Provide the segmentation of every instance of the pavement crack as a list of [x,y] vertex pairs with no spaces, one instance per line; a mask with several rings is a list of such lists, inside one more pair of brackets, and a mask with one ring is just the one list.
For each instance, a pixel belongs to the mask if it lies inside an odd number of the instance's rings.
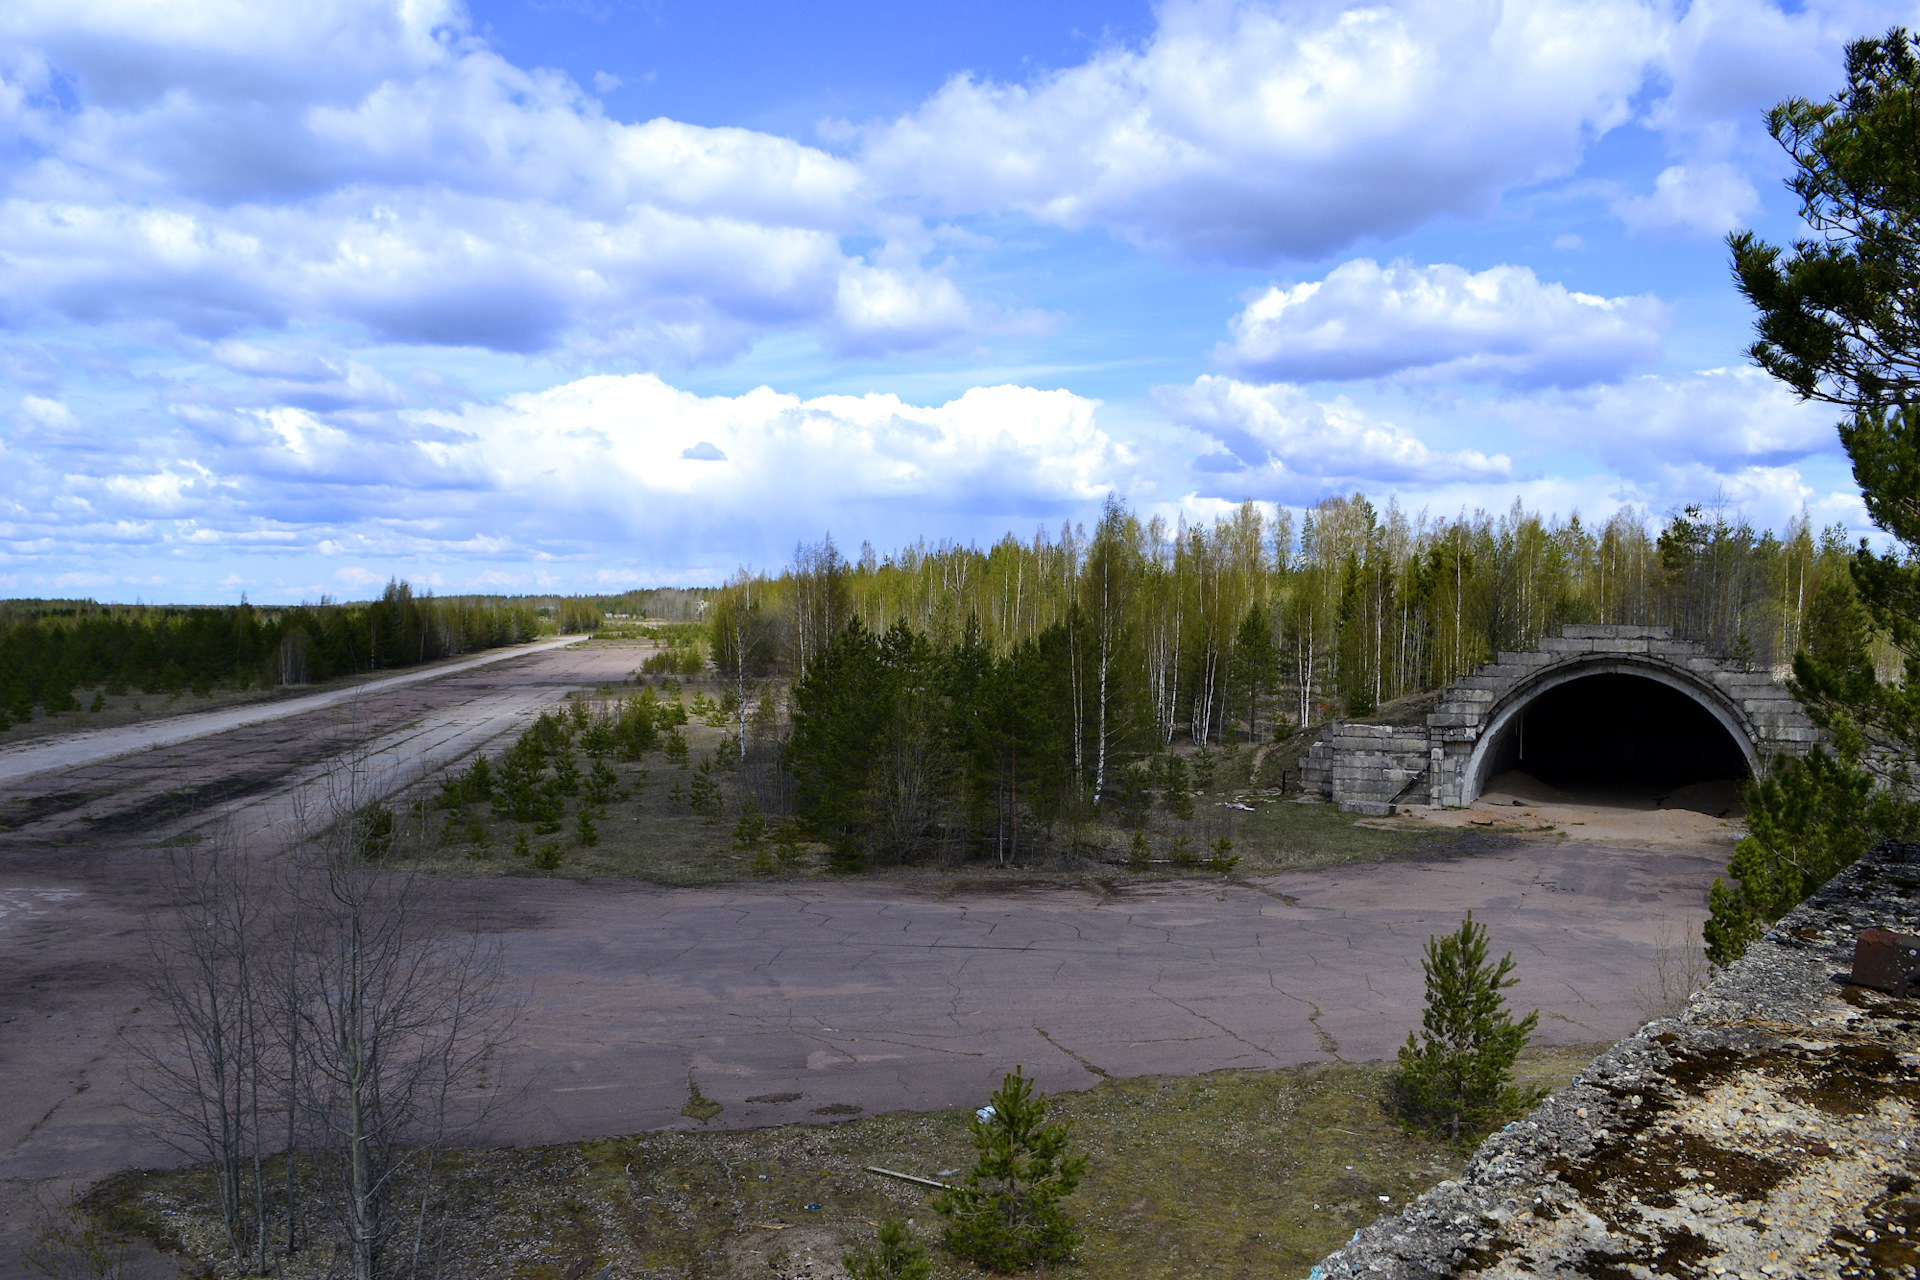
[[1042,1027],[1035,1025],[1033,1030],[1053,1048],[1071,1059],[1088,1072],[1104,1080],[1112,1078],[1110,1073],[1072,1049],[1058,1042]]
[[1213,1027],[1219,1032],[1244,1045],[1265,1057],[1280,1061],[1271,1051],[1247,1039],[1230,1028],[1157,989],[1165,975],[1160,975],[1147,989],[1158,998],[1164,1000],[1191,1016]]

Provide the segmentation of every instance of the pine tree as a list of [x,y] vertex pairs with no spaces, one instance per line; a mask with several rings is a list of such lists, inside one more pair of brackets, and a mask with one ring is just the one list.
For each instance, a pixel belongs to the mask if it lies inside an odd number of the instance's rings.
[[938,1195],[933,1205],[948,1221],[944,1243],[955,1253],[993,1271],[1007,1273],[1040,1264],[1069,1261],[1081,1238],[1078,1230],[1058,1203],[1074,1190],[1086,1170],[1086,1156],[1069,1152],[1070,1134],[1066,1123],[1044,1124],[1047,1103],[1018,1068],[1004,1078],[988,1105],[969,1122],[971,1139],[979,1156],[962,1184]]
[[[1920,811],[1893,795],[1912,790],[1911,766],[1920,742],[1920,522],[1914,497],[1920,490],[1920,254],[1912,232],[1920,191],[1920,43],[1896,26],[1883,38],[1854,41],[1846,50],[1847,87],[1827,103],[1796,98],[1773,107],[1767,125],[1795,166],[1789,184],[1814,235],[1784,251],[1744,231],[1728,237],[1739,287],[1759,312],[1750,358],[1806,399],[1818,399],[1850,411],[1838,430],[1871,521],[1904,546],[1906,555],[1873,554],[1863,539],[1845,575],[1824,574],[1807,621],[1807,651],[1795,655],[1793,692],[1833,738],[1833,754],[1817,749],[1803,761],[1782,761],[1749,792],[1747,835],[1712,891],[1704,934],[1710,961],[1729,964],[1775,920],[1877,841],[1920,830]],[[1868,619],[1905,655],[1905,679],[1881,684],[1868,653]]]
[[734,831],[734,846],[744,852],[753,853],[760,851],[766,832],[766,821],[755,797],[750,793],[743,799],[741,812]]
[[877,1249],[847,1253],[842,1260],[850,1280],[929,1280],[931,1265],[924,1246],[914,1237],[904,1220],[890,1216],[879,1226]]
[[1406,1125],[1441,1133],[1457,1144],[1501,1115],[1518,1111],[1538,1100],[1540,1092],[1520,1090],[1512,1084],[1512,1067],[1538,1023],[1537,1010],[1515,1023],[1501,991],[1516,984],[1510,952],[1496,964],[1488,963],[1487,931],[1468,914],[1457,932],[1429,938],[1425,948],[1426,1006],[1420,1040],[1410,1033],[1390,1080],[1391,1099]]
[[1885,839],[1910,839],[1920,832],[1920,808],[1877,786],[1861,761],[1865,741],[1849,721],[1840,717],[1828,720],[1835,752],[1816,747],[1804,760],[1778,759],[1769,775],[1752,787],[1747,816],[1748,833],[1737,845],[1724,879],[1717,877],[1710,891],[1710,916],[1702,927],[1708,960],[1717,966],[1731,963],[1774,922],[1871,847]]
[[1245,702],[1248,742],[1258,742],[1258,715],[1262,696],[1269,690],[1277,671],[1279,654],[1267,612],[1263,607],[1255,606],[1249,610],[1236,635],[1233,651],[1233,684]]

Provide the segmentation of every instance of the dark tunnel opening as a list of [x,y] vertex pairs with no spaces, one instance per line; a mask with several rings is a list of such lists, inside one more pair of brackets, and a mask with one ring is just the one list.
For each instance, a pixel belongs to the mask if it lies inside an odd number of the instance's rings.
[[1494,743],[1484,778],[1490,780],[1514,770],[1565,792],[1636,792],[1653,799],[1698,784],[1748,778],[1750,769],[1741,746],[1717,718],[1695,699],[1657,680],[1608,672],[1578,679],[1546,691],[1526,706],[1504,729],[1501,741]]

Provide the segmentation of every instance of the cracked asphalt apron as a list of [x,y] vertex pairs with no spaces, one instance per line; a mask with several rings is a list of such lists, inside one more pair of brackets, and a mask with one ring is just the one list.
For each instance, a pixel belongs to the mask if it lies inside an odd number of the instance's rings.
[[[534,1143],[679,1125],[690,1079],[724,1108],[714,1126],[806,1121],[819,1107],[852,1105],[866,1112],[976,1105],[1016,1062],[1051,1090],[1084,1088],[1103,1077],[1388,1057],[1420,1019],[1422,943],[1472,909],[1517,961],[1516,1006],[1542,1010],[1541,1039],[1565,1044],[1613,1040],[1635,1027],[1661,929],[1696,921],[1725,849],[1636,849],[1540,842],[1459,857],[1289,874],[1254,883],[1162,882],[1107,895],[1051,888],[962,887],[945,894],[874,880],[669,890],[627,883],[511,878],[444,882],[444,902],[505,938],[511,967],[530,997],[520,1041],[502,1064],[525,1100],[486,1140]],[[85,1177],[176,1158],[141,1129],[116,1032],[139,1019],[143,918],[159,899],[159,839],[220,812],[267,840],[343,749],[382,761],[380,778],[401,778],[453,761],[581,685],[623,677],[636,660],[632,650],[559,649],[368,694],[355,701],[0,784],[0,1180]]]
[[1535,844],[1453,859],[1296,873],[1249,884],[1168,882],[1105,896],[1055,889],[920,894],[863,883],[675,890],[523,881],[511,905],[539,918],[502,932],[535,1000],[517,1056],[529,1103],[502,1131],[510,1141],[541,1141],[669,1126],[696,1127],[679,1115],[692,1076],[703,1094],[727,1108],[712,1124],[756,1125],[806,1119],[819,1107],[853,1105],[868,1112],[977,1105],[1016,1062],[1051,1090],[1086,1088],[1100,1078],[1390,1057],[1419,1022],[1423,999],[1422,946],[1432,933],[1452,930],[1468,909],[1489,925],[1496,952],[1512,949],[1521,981],[1508,995],[1519,1009],[1540,1008],[1542,1043],[1590,1043],[1624,1036],[1644,1019],[1636,991],[1652,979],[1654,946],[1663,929],[1693,921],[1725,853]]

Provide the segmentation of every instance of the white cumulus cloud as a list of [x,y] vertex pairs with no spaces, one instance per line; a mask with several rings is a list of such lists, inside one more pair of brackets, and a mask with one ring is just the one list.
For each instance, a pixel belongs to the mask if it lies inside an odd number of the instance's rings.
[[748,129],[613,120],[566,75],[514,67],[472,36],[464,10],[452,3],[345,0],[307,6],[22,3],[0,13],[0,131],[12,137],[15,161],[0,174],[0,258],[9,279],[0,320],[154,323],[213,338],[299,318],[357,322],[377,340],[529,352],[561,346],[668,361],[723,359],[767,331],[812,328],[861,353],[940,343],[977,321],[954,284],[888,245],[883,263],[845,250],[843,236],[876,234],[867,180],[854,164],[815,147]]
[[1729,230],[1743,226],[1760,207],[1759,195],[1746,175],[1730,163],[1712,162],[1702,164],[1669,166],[1656,176],[1653,191],[1644,195],[1622,195],[1611,202],[1611,209],[1631,231],[1673,232],[1715,239]]
[[1591,454],[1623,476],[1649,476],[1671,467],[1699,466],[1729,473],[1751,467],[1780,468],[1817,454],[1837,452],[1833,408],[1801,400],[1788,388],[1760,370],[1745,366],[1705,370],[1683,375],[1643,375],[1606,386],[1517,398],[1504,404],[1500,414],[1522,429]]
[[1231,340],[1216,351],[1218,361],[1237,372],[1264,380],[1311,381],[1370,378],[1416,370],[1431,378],[1484,379],[1518,385],[1578,385],[1611,378],[1659,358],[1666,309],[1652,297],[1603,298],[1540,281],[1529,267],[1497,266],[1475,274],[1453,265],[1380,264],[1360,258],[1335,268],[1324,280],[1266,289],[1230,322]]
[[1390,237],[1442,214],[1478,214],[1506,187],[1570,171],[1593,136],[1624,123],[1668,32],[1664,6],[1625,0],[1517,0],[1502,4],[1408,0],[1395,4],[1170,2],[1160,9],[1158,30],[1142,49],[1110,48],[1081,65],[1018,86],[959,76],[910,115],[863,132],[861,164],[886,189],[919,194],[947,213],[1019,209],[1048,224],[1113,227],[1139,243],[1236,260],[1319,255],[1367,236]]
[[1230,378],[1202,374],[1191,386],[1157,387],[1154,397],[1170,418],[1214,443],[1216,451],[1195,461],[1195,471],[1214,472],[1220,485],[1239,485],[1247,495],[1290,501],[1310,500],[1333,486],[1419,487],[1465,482],[1500,482],[1512,476],[1509,457],[1472,450],[1436,451],[1415,435],[1360,408],[1344,398],[1322,403],[1290,384],[1256,385]]

